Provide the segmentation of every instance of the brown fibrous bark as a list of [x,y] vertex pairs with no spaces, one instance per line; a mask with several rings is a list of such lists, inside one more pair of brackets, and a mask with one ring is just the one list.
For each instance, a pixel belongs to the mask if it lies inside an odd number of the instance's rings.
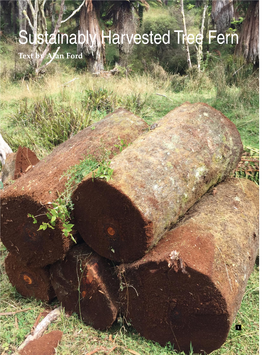
[[[92,73],[100,73],[104,68],[105,45],[102,39],[101,30],[99,20],[101,3],[97,1],[87,0],[86,1],[80,12],[80,33],[85,35],[87,41],[83,44],[78,44],[78,53],[83,53],[85,57],[87,62],[88,70]],[[91,35],[94,40],[92,44],[90,37]],[[86,35],[89,34],[89,37]]]
[[[41,161],[25,175],[21,177],[1,193],[1,207],[2,221],[1,236],[4,246],[23,263],[33,267],[41,267],[53,263],[59,259],[63,259],[67,252],[74,243],[71,239],[63,234],[61,221],[57,221],[55,229],[38,230],[42,222],[49,222],[46,213],[53,203],[64,190],[68,178],[65,174],[69,168],[77,164],[89,155],[100,161],[105,158],[105,152],[110,153],[110,157],[120,152],[119,147],[123,141],[127,146],[148,128],[147,124],[139,117],[124,109],[118,109],[98,122],[80,132],[54,149],[52,153]],[[32,218],[27,214],[35,215],[38,223],[34,224]]]
[[115,261],[131,262],[140,258],[159,241],[167,230],[171,229],[178,220],[209,188],[225,179],[237,165],[240,159],[243,149],[240,136],[234,124],[221,113],[208,105],[201,103],[192,104],[186,103],[173,110],[157,123],[157,127],[138,139],[120,154],[112,159],[110,166],[113,170],[113,177],[108,182],[88,176],[75,190],[72,197],[75,207],[74,212],[76,227],[87,244],[99,254]]
[[15,180],[22,176],[24,174],[28,172],[32,167],[36,165],[39,161],[35,153],[28,148],[20,146],[17,151],[16,153],[12,153],[7,155],[5,163],[2,170],[2,174],[1,178],[3,183],[6,183],[11,180]]
[[132,324],[141,335],[147,338],[158,342],[164,346],[167,342],[171,342],[177,350],[189,353],[191,341],[195,353],[209,353],[218,348],[224,343],[241,303],[249,277],[253,269],[258,250],[259,238],[258,226],[259,220],[258,200],[259,196],[258,186],[249,180],[233,178],[218,185],[215,192],[208,193],[196,204],[189,211],[177,227],[166,234],[156,247],[140,260],[132,264],[119,266],[119,274],[124,288],[123,295],[123,310],[127,319],[131,320]]
[[240,35],[238,44],[236,45],[235,52],[236,55],[243,55],[243,56],[247,62],[250,62],[257,66],[259,65],[259,1],[251,1],[244,21],[242,25],[241,33]]

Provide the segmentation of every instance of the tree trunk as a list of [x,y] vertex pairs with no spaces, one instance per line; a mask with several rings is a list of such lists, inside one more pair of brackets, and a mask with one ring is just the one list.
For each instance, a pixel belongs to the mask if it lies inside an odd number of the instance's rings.
[[9,253],[5,260],[5,269],[11,283],[22,296],[29,298],[33,297],[40,300],[44,302],[49,302],[55,297],[55,293],[51,285],[49,267],[39,268],[31,268],[26,266],[17,259],[15,255]]
[[[105,46],[103,40],[102,42],[101,30],[99,22],[99,12],[101,4],[97,1],[88,0],[81,10],[80,15],[80,33],[85,35],[86,39],[86,43],[77,45],[77,49],[78,53],[83,53],[86,58],[88,66],[88,70],[92,73],[98,73],[104,69]],[[94,40],[93,44],[90,39],[90,35]],[[87,35],[88,32],[89,38]]]
[[251,1],[243,24],[242,25],[241,33],[239,37],[239,41],[236,46],[235,53],[237,55],[243,55],[246,61],[253,63],[257,68],[259,64],[259,1]]
[[213,0],[212,3],[212,11],[211,16],[214,23],[216,24],[217,34],[223,33],[224,34],[229,28],[233,19],[234,15],[234,11],[233,0]]
[[17,34],[18,26],[17,27],[18,10],[17,1],[12,1],[11,4],[11,23],[13,27],[13,34]]
[[55,21],[56,11],[55,13],[56,7],[56,0],[52,0],[51,4],[50,5],[51,21],[51,33],[53,33],[55,28]]
[[139,26],[142,27],[143,21],[143,16],[144,8],[139,2],[138,6],[138,10],[139,22]]
[[184,11],[184,4],[183,0],[180,0],[181,4],[181,11],[183,26],[185,42],[185,46],[187,54],[187,61],[189,70],[191,67],[192,69],[192,66],[190,54],[189,45],[187,39],[187,32],[185,16]]
[[[235,125],[220,112],[205,104],[201,103],[194,104],[186,103],[172,111],[159,121],[156,128],[137,140],[118,156],[113,158],[110,165],[114,172],[112,178],[107,182],[87,176],[73,193],[74,212],[76,227],[87,244],[99,254],[107,258],[117,261],[131,262],[140,258],[161,239],[165,231],[170,229],[177,220],[212,186],[221,181],[229,175],[237,165],[240,160],[243,148],[240,136]],[[86,201],[93,201],[92,205]]]
[[124,42],[119,45],[119,64],[124,67],[127,67],[128,63],[129,56],[131,55],[132,49],[134,45],[134,42],[129,43],[126,36],[127,35],[130,37],[136,33],[135,18],[134,19],[133,7],[130,2],[126,1],[122,1],[114,18],[114,23],[116,27],[116,33],[118,33],[120,37],[125,34]]
[[11,15],[10,6],[9,2],[5,1],[1,1],[0,3],[0,7],[1,25],[1,31],[3,31],[5,33],[10,33],[12,30],[12,20]]
[[132,264],[120,266],[119,274],[123,283],[127,285],[123,292],[123,306],[126,318],[131,320],[133,327],[144,337],[158,342],[163,346],[170,341],[178,351],[183,351],[188,354],[190,350],[189,346],[191,342],[195,353],[209,353],[218,348],[225,342],[232,323],[240,306],[249,277],[253,269],[258,250],[259,236],[258,232],[259,214],[258,205],[259,191],[258,186],[249,180],[232,178],[225,182],[218,185],[213,193],[207,193],[197,204],[192,207],[175,229],[168,232],[154,249],[140,260]]
[[[2,233],[2,241],[6,248],[24,263],[32,267],[39,267],[51,264],[58,260],[63,258],[73,243],[70,238],[63,235],[61,222],[57,222],[55,229],[38,230],[42,222],[49,222],[46,214],[52,204],[65,189],[65,185],[68,179],[65,175],[67,170],[77,164],[90,154],[100,161],[105,157],[105,152],[111,152],[111,157],[120,151],[119,147],[123,141],[128,145],[147,129],[147,125],[143,120],[124,109],[119,109],[110,114],[100,121],[85,129],[53,150],[49,156],[41,161],[32,169],[1,193]],[[38,224],[34,224],[32,218],[28,218],[28,214],[36,216]]]
[[83,243],[72,248],[63,261],[52,264],[51,277],[52,283],[59,301],[68,313],[77,313],[85,324],[90,325],[96,329],[104,330],[110,327],[117,317],[118,311],[118,291],[119,285],[117,276],[113,274],[113,269],[109,262],[92,251],[87,245]]
[[25,17],[23,13],[23,11],[27,11],[27,0],[18,0],[19,18],[19,31],[23,31],[22,30],[26,31],[27,27],[27,22]]
[[202,5],[203,1],[204,0],[196,0],[195,2],[195,6],[198,7],[200,7]]
[[[198,45],[197,54],[197,66],[199,73],[201,70],[201,63],[203,59],[203,41],[202,39],[201,44]],[[204,7],[203,11],[201,27],[200,31],[201,37],[202,38],[204,39],[204,30],[205,26],[206,12],[208,7],[207,0],[204,0]]]

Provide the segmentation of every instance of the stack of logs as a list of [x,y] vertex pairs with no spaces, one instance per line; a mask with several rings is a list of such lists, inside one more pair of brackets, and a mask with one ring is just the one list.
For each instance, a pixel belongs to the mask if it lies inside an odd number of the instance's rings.
[[[203,103],[185,103],[170,112],[149,129],[144,120],[123,109],[119,109],[91,127],[85,129],[58,147],[46,158],[4,190],[1,195],[2,241],[10,253],[5,260],[6,271],[11,282],[23,296],[37,298],[49,302],[55,295],[69,313],[76,312],[85,323],[99,329],[108,329],[121,311],[140,334],[163,345],[170,341],[178,351],[188,352],[191,344],[195,352],[210,352],[223,345],[238,310],[258,252],[258,186],[251,181],[228,177],[239,163],[243,148],[240,136],[234,124],[218,111]],[[94,177],[92,173],[85,177],[72,193],[74,208],[72,219],[76,229],[77,245],[63,234],[62,225],[58,220],[54,229],[38,230],[42,222],[49,222],[46,214],[52,203],[65,188],[67,180],[66,171],[90,154],[100,161],[104,150],[110,151],[112,178],[108,181]],[[125,141],[127,147],[121,153],[118,144]],[[34,215],[38,221],[35,225],[28,214]]]

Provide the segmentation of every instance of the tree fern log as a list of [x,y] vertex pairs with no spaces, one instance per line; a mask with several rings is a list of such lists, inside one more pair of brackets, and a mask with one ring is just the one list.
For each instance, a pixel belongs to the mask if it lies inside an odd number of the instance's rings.
[[76,227],[87,244],[100,255],[119,262],[131,262],[140,258],[159,241],[162,237],[208,189],[226,178],[238,164],[243,150],[240,136],[235,125],[220,112],[205,104],[201,103],[192,104],[186,103],[170,112],[158,122],[157,127],[138,139],[120,154],[112,159],[110,167],[114,170],[112,179],[107,182],[87,176],[74,192],[72,197],[75,207],[74,212]]
[[5,260],[5,269],[11,283],[22,296],[29,298],[33,297],[42,301],[47,302],[51,301],[55,297],[55,293],[51,285],[50,278],[49,266],[42,268],[32,268],[24,265],[17,259],[15,255],[9,253]]
[[214,191],[203,196],[198,203],[193,206],[176,228],[167,233],[154,249],[140,260],[130,265],[121,265],[120,270],[120,276],[124,286],[123,297],[123,310],[127,319],[131,320],[133,326],[144,337],[158,342],[163,345],[170,341],[177,350],[189,353],[191,342],[195,353],[209,353],[218,348],[224,343],[241,303],[249,277],[253,269],[258,250],[259,236],[258,230],[259,216],[258,202],[259,194],[258,186],[249,180],[233,178],[218,185]]
[[92,251],[87,245],[83,243],[76,246],[71,249],[64,260],[53,264],[51,268],[52,280],[52,284],[59,300],[65,308],[68,313],[76,312],[86,324],[102,330],[109,328],[116,319],[119,307],[118,298],[118,280],[109,261],[101,257]]
[[[2,224],[1,233],[2,241],[6,248],[20,259],[23,263],[33,267],[39,267],[54,263],[59,259],[63,259],[70,247],[74,244],[70,237],[66,237],[62,231],[62,223],[58,220],[54,229],[38,230],[42,222],[49,222],[46,213],[53,203],[64,190],[68,177],[63,176],[69,168],[77,164],[90,154],[100,161],[106,152],[111,152],[111,157],[115,154],[120,152],[119,147],[122,139],[128,145],[147,129],[147,125],[143,120],[126,110],[119,109],[102,120],[88,127],[54,149],[52,153],[40,162],[25,175],[21,177],[1,193],[1,204]],[[35,215],[38,223],[34,224],[28,214]]]

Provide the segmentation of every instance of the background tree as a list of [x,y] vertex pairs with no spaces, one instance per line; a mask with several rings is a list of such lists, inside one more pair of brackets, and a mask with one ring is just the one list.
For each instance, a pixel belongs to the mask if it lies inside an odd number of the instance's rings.
[[19,20],[19,31],[24,30],[26,30],[27,26],[27,21],[25,15],[22,13],[25,11],[27,11],[27,0],[18,0],[18,4]]
[[[114,22],[117,34],[121,35],[126,34],[130,37],[136,33],[136,22],[133,5],[130,1],[122,1],[120,5],[114,15]],[[126,36],[123,42],[118,45],[119,49],[119,64],[124,67],[127,67],[129,55],[131,54],[134,43],[134,41],[129,42]]]
[[80,17],[80,32],[86,36],[87,32],[95,39],[93,44],[87,37],[86,39],[86,43],[82,44],[78,44],[77,48],[78,54],[83,53],[85,57],[87,62],[88,70],[92,73],[98,73],[104,69],[105,45],[102,39],[101,29],[99,21],[100,17],[101,2],[99,1],[85,0],[85,5],[81,8]]
[[249,3],[244,22],[243,22],[240,35],[238,44],[236,45],[235,52],[236,55],[243,55],[246,61],[253,63],[257,69],[259,65],[259,1],[250,1]]
[[229,29],[230,26],[234,16],[234,7],[233,0],[213,0],[212,3],[212,12],[211,14],[212,20],[216,26],[217,32],[217,34],[224,33],[225,33],[227,29]]
[[51,32],[53,32],[55,28],[55,14],[56,14],[55,10],[56,4],[56,0],[52,0],[50,4],[51,21]]
[[[41,34],[43,35],[47,30],[47,25],[44,8],[45,6],[46,0],[35,0],[34,7],[31,0],[27,0],[32,17],[32,21],[25,9],[23,12],[24,16],[25,16],[32,31],[33,36],[34,40],[32,45],[32,49],[31,64],[34,69],[37,75],[47,64],[45,66],[41,66],[42,63],[48,53],[49,53],[51,45],[48,43],[44,50],[44,44],[40,45],[37,40],[38,36]],[[65,0],[61,0],[61,5],[59,17],[58,22],[53,34],[56,36],[62,19]]]
[[[126,34],[130,37],[136,33],[137,27],[142,25],[143,17],[143,13],[145,9],[148,10],[150,6],[146,0],[134,1],[125,0],[121,1],[107,2],[106,14],[103,17],[104,21],[112,19],[113,23],[113,27],[116,33],[120,35]],[[130,41],[124,36],[124,41],[118,45],[119,53],[119,65],[127,67],[129,58],[131,54],[134,44],[134,40]],[[159,0],[156,2],[160,2]]]
[[18,25],[17,20],[19,16],[18,13],[18,6],[17,1],[0,1],[0,16],[1,30],[10,33],[16,34],[18,29]]
[[212,3],[212,18],[216,24],[217,32],[220,33],[225,33],[229,28],[234,17],[239,17],[239,14],[244,14],[245,18],[242,24],[241,31],[238,42],[236,45],[235,54],[244,56],[247,63],[252,62],[257,68],[259,64],[259,1],[256,0],[252,1],[248,1],[218,0],[213,0]]
[[205,22],[207,15],[206,16],[208,5],[208,4],[207,0],[204,0],[203,2],[204,6],[203,10],[201,26],[200,31],[200,33],[203,39],[199,45],[198,43],[197,50],[197,64],[198,70],[200,73],[201,69],[201,64],[203,57],[203,48],[204,36]]
[[[187,34],[186,21],[184,11],[184,1],[182,0],[180,0],[181,8],[181,12],[183,25],[184,37],[187,38]],[[187,40],[185,40],[185,46],[187,54],[187,61],[189,69],[192,68],[192,65],[191,61],[189,45]]]

